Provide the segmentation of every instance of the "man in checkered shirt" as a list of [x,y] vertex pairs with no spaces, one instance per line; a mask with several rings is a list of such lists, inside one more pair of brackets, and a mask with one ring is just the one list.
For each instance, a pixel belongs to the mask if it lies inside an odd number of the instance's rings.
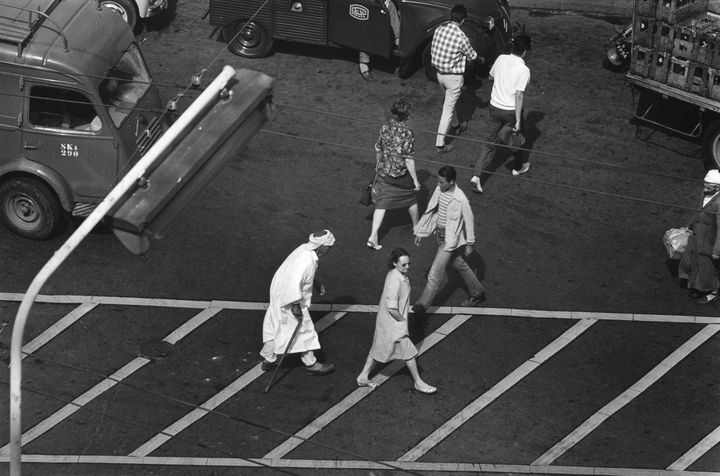
[[436,146],[437,152],[442,153],[452,151],[452,144],[445,144],[445,136],[453,123],[454,132],[458,134],[467,129],[467,122],[459,123],[456,116],[455,109],[464,81],[465,64],[467,60],[473,60],[477,58],[477,53],[472,47],[469,40],[460,27],[467,15],[466,8],[459,3],[450,10],[450,21],[442,25],[435,30],[431,47],[431,63],[437,70],[438,83],[445,94],[443,109],[438,128],[436,140]]

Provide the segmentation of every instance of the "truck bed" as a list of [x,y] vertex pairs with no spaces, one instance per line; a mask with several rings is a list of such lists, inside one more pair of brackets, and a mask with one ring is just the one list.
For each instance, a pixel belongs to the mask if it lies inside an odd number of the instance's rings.
[[629,73],[626,77],[629,82],[646,89],[654,91],[663,95],[675,98],[697,106],[705,110],[709,110],[720,113],[720,102],[712,99],[677,88],[668,85],[664,83]]

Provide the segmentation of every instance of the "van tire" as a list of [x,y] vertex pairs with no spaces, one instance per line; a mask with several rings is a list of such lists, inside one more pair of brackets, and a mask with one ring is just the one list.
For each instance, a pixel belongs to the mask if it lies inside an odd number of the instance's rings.
[[703,135],[703,157],[706,170],[715,169],[720,169],[720,119],[716,119],[709,124]]
[[243,19],[231,23],[223,29],[223,38],[227,42],[229,50],[236,55],[249,58],[257,58],[266,56],[272,47],[273,40],[266,28],[261,24],[253,20],[250,21]]
[[128,24],[134,33],[137,25],[138,15],[133,0],[102,0],[102,6],[108,8],[122,17]]
[[57,199],[51,190],[44,184],[38,180],[30,178],[16,178],[0,184],[0,217],[5,225],[14,233],[27,238],[41,240],[51,235],[56,228],[61,218],[61,209]]

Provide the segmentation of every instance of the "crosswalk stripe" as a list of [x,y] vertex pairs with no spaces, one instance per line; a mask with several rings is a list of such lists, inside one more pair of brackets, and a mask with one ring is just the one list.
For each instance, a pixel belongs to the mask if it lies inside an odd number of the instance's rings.
[[[275,459],[282,458],[344,413],[377,388],[362,387],[355,390],[331,408],[293,436],[268,453],[264,458]],[[417,345],[419,356],[426,351],[445,338],[472,316],[466,315],[457,315],[450,319]],[[383,369],[373,380],[380,385],[390,378],[390,377],[404,368],[404,361],[395,361]]]
[[98,305],[94,303],[83,303],[69,313],[43,332],[30,342],[23,346],[22,351],[23,352],[22,359],[24,359],[58,335]]
[[488,405],[571,342],[594,324],[597,320],[585,319],[580,321],[504,378],[489,390],[472,402],[401,457],[398,461],[415,461],[424,455]]
[[[428,307],[428,312],[434,314],[469,314],[475,316],[491,315],[534,318],[580,320],[584,319],[649,322],[668,322],[694,324],[720,324],[720,317],[708,316],[617,313],[599,312],[542,310],[480,307],[471,308],[452,306]],[[78,304],[89,303],[134,306],[190,308],[218,308],[248,310],[265,310],[269,303],[260,302],[183,300],[179,299],[98,296],[53,295],[39,295],[34,302],[65,304]],[[310,311],[361,313],[377,313],[378,305],[330,303],[311,304]],[[21,301],[24,295],[19,293],[0,293],[0,301]]]
[[601,424],[630,402],[663,376],[680,361],[717,333],[720,329],[720,325],[708,325],[682,345],[623,393],[599,410],[582,424],[532,463],[532,465],[549,465],[593,431]]
[[[100,382],[84,393],[29,430],[21,435],[21,445],[27,444],[48,431],[87,404],[152,361],[144,357],[137,357],[107,378]],[[220,309],[204,309],[162,340],[174,344],[222,310]],[[0,455],[9,452],[10,443],[0,448]]]
[[693,447],[669,466],[668,466],[667,470],[674,471],[681,471],[685,470],[711,449],[720,443],[720,426],[710,433]]
[[[319,471],[359,470],[363,471],[376,470],[387,470],[389,465],[405,471],[478,474],[507,474],[599,476],[720,476],[719,472],[687,471],[674,471],[655,469],[603,467],[559,466],[537,466],[506,464],[476,463],[418,462],[389,461],[287,459],[246,458],[180,457],[139,457],[108,455],[70,455],[22,454],[22,463],[49,464],[78,464],[193,467],[210,468],[259,468],[263,466],[279,469],[305,469]],[[8,463],[9,457],[0,457],[0,463]]]
[[[141,457],[146,456],[188,427],[196,422],[240,391],[255,380],[264,374],[260,363],[239,377],[218,393],[174,423],[169,426],[129,454],[133,457]],[[321,332],[347,314],[343,312],[327,314],[315,324],[316,331]]]

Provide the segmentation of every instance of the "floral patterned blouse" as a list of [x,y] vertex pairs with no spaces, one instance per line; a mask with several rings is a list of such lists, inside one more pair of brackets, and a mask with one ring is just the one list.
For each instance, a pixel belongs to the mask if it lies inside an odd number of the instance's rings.
[[375,147],[376,151],[381,153],[378,166],[378,173],[382,176],[389,176],[394,178],[403,176],[407,171],[406,159],[411,159],[414,155],[414,133],[402,122],[393,118],[382,125]]

